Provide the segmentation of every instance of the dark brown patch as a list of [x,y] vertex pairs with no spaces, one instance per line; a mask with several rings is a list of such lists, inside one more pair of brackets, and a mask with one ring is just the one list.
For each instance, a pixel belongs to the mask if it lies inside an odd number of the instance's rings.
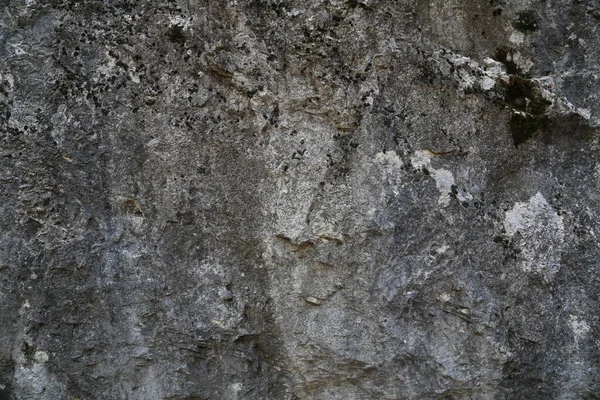
[[531,80],[511,74],[509,83],[505,85],[504,102],[508,105],[515,111],[510,119],[509,126],[514,144],[518,146],[528,140],[537,132],[543,132],[548,124],[548,118],[545,114],[551,102],[544,98],[539,88]]
[[534,115],[541,115],[545,113],[551,102],[544,98],[539,88],[531,80],[518,76],[512,75],[506,87],[505,98],[506,103],[510,105],[515,109]]
[[509,74],[520,75],[522,72],[515,62],[511,61],[514,53],[514,50],[508,47],[503,46],[497,49],[495,53],[493,58],[497,61],[501,62],[505,65],[506,69]]
[[524,33],[530,33],[535,31],[539,29],[539,19],[533,11],[529,10],[525,10],[518,13],[518,19],[512,24],[516,29]]
[[173,25],[169,30],[167,34],[169,41],[182,45],[184,45],[186,40],[186,37],[181,26],[177,25]]
[[514,145],[517,147],[531,138],[536,132],[542,132],[548,123],[548,119],[544,116],[526,115],[518,114],[514,113],[509,122],[509,126]]

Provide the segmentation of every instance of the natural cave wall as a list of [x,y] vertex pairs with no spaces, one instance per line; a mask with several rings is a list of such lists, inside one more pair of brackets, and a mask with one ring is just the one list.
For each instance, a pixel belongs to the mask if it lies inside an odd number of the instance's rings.
[[594,0],[165,0],[0,0],[0,400],[168,399],[179,400],[221,399],[600,399],[600,127],[600,4]]

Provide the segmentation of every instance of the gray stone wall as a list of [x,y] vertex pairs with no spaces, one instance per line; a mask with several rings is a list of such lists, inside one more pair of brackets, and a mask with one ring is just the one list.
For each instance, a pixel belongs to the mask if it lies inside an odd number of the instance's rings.
[[189,399],[598,399],[600,391],[599,313],[600,267],[600,6],[594,0],[457,0],[435,1],[411,0],[176,0],[1,0],[0,19],[0,399]]

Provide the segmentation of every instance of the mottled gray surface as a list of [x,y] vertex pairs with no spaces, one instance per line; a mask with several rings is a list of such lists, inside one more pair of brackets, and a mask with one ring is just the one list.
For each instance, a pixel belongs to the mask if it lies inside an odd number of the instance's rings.
[[1,0],[0,46],[0,399],[188,399],[600,399],[599,311],[600,268],[600,6],[595,0],[398,0],[210,0],[151,1],[116,0]]

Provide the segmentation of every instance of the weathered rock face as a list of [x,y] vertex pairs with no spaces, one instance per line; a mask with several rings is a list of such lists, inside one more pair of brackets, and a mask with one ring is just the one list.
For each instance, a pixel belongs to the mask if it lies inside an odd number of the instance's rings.
[[406,0],[252,1],[4,0],[1,17],[0,98],[0,300],[0,399],[596,399],[600,391],[599,313],[600,214],[600,8],[596,1]]

